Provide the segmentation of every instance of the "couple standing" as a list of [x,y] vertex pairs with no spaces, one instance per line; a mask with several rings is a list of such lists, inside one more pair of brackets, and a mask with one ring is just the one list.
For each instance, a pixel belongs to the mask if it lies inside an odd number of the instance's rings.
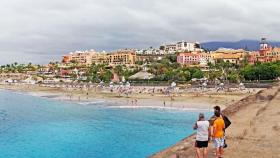
[[214,121],[212,127],[212,131],[210,127],[210,122],[206,120],[204,114],[200,113],[199,118],[195,125],[194,124],[194,129],[196,129],[197,130],[196,139],[195,145],[196,149],[197,158],[207,158],[208,152],[208,143],[211,137],[214,142],[216,151],[216,158],[221,158],[223,153],[223,148],[226,147],[225,140],[225,129],[231,124],[229,120],[226,116],[221,115],[221,110],[219,106],[215,106],[214,109]]

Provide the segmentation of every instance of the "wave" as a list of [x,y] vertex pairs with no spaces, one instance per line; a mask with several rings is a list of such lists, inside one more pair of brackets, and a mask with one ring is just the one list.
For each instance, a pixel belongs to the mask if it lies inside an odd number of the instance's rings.
[[90,105],[103,104],[106,102],[102,100],[98,100],[100,101],[96,101],[82,102],[77,102],[77,104],[84,105]]
[[211,109],[202,108],[198,108],[182,107],[171,107],[155,106],[107,106],[107,108],[112,108],[127,109],[149,109],[164,110],[173,110],[188,111],[210,111],[213,109],[209,110]]

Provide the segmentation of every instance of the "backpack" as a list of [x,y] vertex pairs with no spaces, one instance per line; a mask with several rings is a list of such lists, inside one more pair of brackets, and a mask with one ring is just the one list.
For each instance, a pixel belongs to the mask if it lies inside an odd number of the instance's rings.
[[231,122],[227,116],[223,115],[222,115],[225,125],[225,129],[229,127],[231,124]]

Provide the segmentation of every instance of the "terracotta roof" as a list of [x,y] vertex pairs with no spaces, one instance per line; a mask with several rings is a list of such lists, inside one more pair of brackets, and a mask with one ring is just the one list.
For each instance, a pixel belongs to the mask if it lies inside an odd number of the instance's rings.
[[217,54],[213,56],[215,60],[216,59],[237,59],[241,58],[241,55],[237,54]]
[[280,52],[280,47],[275,47],[275,49],[274,47],[272,51],[275,52]]

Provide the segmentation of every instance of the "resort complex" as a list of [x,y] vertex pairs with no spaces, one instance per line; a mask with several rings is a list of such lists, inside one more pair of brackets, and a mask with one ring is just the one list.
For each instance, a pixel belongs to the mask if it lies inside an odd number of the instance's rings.
[[[50,62],[46,65],[26,64],[14,63],[0,66],[0,95],[1,107],[8,110],[0,110],[4,130],[9,132],[7,138],[15,141],[2,141],[12,146],[15,155],[20,155],[24,152],[25,155],[33,155],[34,151],[39,155],[55,157],[58,149],[63,158],[67,158],[69,154],[85,157],[117,158],[122,157],[140,158],[144,157],[159,158],[193,158],[201,146],[205,148],[209,145],[209,158],[217,157],[218,153],[212,154],[212,148],[218,144],[216,140],[221,139],[219,149],[225,138],[229,147],[225,151],[225,155],[231,157],[244,157],[261,155],[258,146],[271,144],[278,146],[280,141],[274,141],[275,137],[278,138],[280,126],[276,123],[279,119],[279,111],[277,99],[279,100],[280,59],[280,48],[273,47],[263,38],[259,45],[259,50],[251,51],[244,49],[220,48],[216,50],[207,50],[197,42],[188,42],[182,41],[164,44],[158,48],[138,49],[121,49],[110,52],[90,50],[86,51],[76,51],[63,55],[60,61]],[[230,128],[226,130],[226,137],[212,138],[214,142],[198,143],[193,133],[192,127],[198,116],[208,128],[216,129],[215,121],[221,118],[214,109],[215,120],[211,123],[213,112],[213,107],[220,109],[219,113],[228,116],[233,122]],[[271,157],[280,154],[279,150],[271,151],[270,146],[263,146],[264,152]],[[201,125],[197,122],[194,126],[197,132],[201,131]],[[270,134],[266,133],[263,127],[271,129]],[[42,150],[40,145],[42,141],[47,150]],[[22,146],[32,152],[20,151]],[[36,145],[25,143],[27,139]],[[64,149],[71,144],[72,150]],[[15,93],[23,92],[32,96]],[[23,131],[19,136],[16,131]],[[208,133],[206,127],[203,134]],[[271,126],[264,122],[263,117]],[[263,144],[265,138],[268,143]],[[3,155],[10,155],[8,151]],[[11,125],[20,122],[17,126]],[[208,135],[203,140],[208,140]]]
[[[124,82],[130,80],[132,81],[145,82],[145,74],[152,76],[147,78],[153,81],[186,83],[192,79],[207,79],[209,83],[217,79],[221,82],[229,82],[238,83],[248,80],[273,80],[279,78],[279,67],[267,64],[279,65],[280,55],[280,48],[273,47],[267,42],[265,38],[261,38],[260,45],[258,51],[250,51],[242,49],[220,48],[216,50],[206,50],[197,42],[194,43],[182,41],[164,44],[157,49],[153,48],[143,49],[122,49],[110,52],[98,52],[94,50],[70,52],[62,57],[61,61],[55,62],[51,62],[46,65],[35,65],[31,63],[26,65],[15,63],[1,66],[0,72],[2,82],[10,83],[14,82],[40,83],[56,83],[87,82],[98,83],[103,82],[107,83],[114,82]],[[264,68],[273,70],[266,72],[257,72],[256,68]],[[139,76],[138,78],[130,77],[134,75]],[[140,72],[143,76],[135,75]]]
[[0,158],[280,158],[280,49],[279,30],[280,0],[236,0],[232,1],[219,0],[76,0],[2,0],[0,7],[0,122]]

